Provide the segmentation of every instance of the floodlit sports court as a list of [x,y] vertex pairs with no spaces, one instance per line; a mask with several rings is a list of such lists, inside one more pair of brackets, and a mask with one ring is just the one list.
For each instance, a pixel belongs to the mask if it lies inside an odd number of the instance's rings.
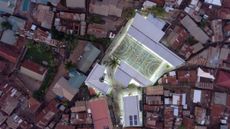
[[136,70],[142,74],[147,78],[150,79],[154,73],[159,67],[163,62],[158,56],[139,43],[139,42],[130,36],[128,35],[126,35],[122,42],[119,46],[114,53],[115,56],[124,61],[131,66]]

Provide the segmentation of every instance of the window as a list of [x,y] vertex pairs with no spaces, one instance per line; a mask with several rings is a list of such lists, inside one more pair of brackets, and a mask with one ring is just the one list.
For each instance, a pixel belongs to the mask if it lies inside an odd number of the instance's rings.
[[134,125],[133,124],[133,116],[130,115],[129,118],[130,126]]
[[137,125],[137,115],[134,115],[134,125]]

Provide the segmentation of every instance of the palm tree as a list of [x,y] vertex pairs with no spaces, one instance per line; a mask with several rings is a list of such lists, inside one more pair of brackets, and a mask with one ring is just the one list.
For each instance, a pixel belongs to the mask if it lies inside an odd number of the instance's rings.
[[120,61],[118,57],[112,56],[114,57],[108,57],[110,58],[106,61],[104,61],[104,65],[105,65],[113,69],[115,69],[119,64],[120,66]]

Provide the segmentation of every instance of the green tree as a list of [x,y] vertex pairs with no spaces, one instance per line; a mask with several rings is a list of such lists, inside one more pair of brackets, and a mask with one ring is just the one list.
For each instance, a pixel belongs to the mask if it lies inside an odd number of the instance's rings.
[[123,13],[123,17],[128,20],[132,19],[135,15],[136,13],[134,8],[128,8],[124,10]]
[[109,57],[109,59],[103,63],[105,64],[105,65],[113,69],[115,69],[119,64],[120,66],[120,62],[119,58],[118,58],[114,56],[113,57]]
[[44,99],[44,94],[41,90],[37,90],[33,92],[33,96],[36,100],[41,101],[45,100]]
[[1,23],[1,27],[5,30],[10,29],[12,29],[12,25],[7,21],[5,21]]
[[158,6],[154,6],[150,8],[149,7],[148,12],[158,17],[164,17],[166,14],[166,10],[165,12],[164,8]]
[[105,24],[105,22],[102,18],[101,16],[97,15],[90,15],[87,20],[88,23],[92,23],[101,24]]
[[55,27],[52,27],[50,32],[51,34],[52,39],[60,40],[61,41],[65,38],[65,34],[63,32],[59,32]]
[[72,51],[75,47],[77,43],[77,36],[73,34],[65,34],[64,39],[63,39],[66,44],[69,51]]
[[67,61],[69,62],[65,63],[65,68],[66,70],[70,70],[70,69],[75,67],[75,65],[71,62],[73,61]]

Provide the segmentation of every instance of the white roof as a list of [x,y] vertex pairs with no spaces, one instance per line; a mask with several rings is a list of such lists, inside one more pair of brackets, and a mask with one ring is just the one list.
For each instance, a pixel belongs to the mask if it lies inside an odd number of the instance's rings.
[[[139,103],[138,96],[126,96],[128,97],[123,97],[124,109],[124,122],[123,126],[125,127],[134,126],[140,126],[142,125],[140,119],[139,112],[140,114]],[[136,121],[134,117],[138,118],[136,119]],[[132,124],[133,122],[133,126]]]
[[221,0],[205,0],[205,4],[206,3],[214,5],[221,6],[222,5]]
[[149,8],[153,6],[156,6],[157,4],[148,0],[144,2],[143,5],[144,8]]
[[103,82],[100,81],[100,78],[104,76],[104,73],[106,69],[104,68],[106,67],[98,64],[96,64],[93,69],[92,69],[85,82],[85,83],[87,86],[95,88],[104,94],[109,94],[109,93],[111,90],[111,88],[105,81]]
[[179,105],[179,103],[178,103],[180,100],[180,95],[178,94],[173,94],[172,104],[175,105]]
[[147,86],[152,84],[152,82],[148,79],[143,76],[138,72],[126,63],[122,61],[121,62],[118,68],[115,73],[115,79],[119,82],[123,84],[124,86],[128,86],[128,85],[133,78],[136,82],[137,82],[142,86]]
[[164,100],[165,104],[171,104],[170,99],[169,98],[165,98]]
[[114,79],[115,77],[115,81],[116,80],[124,86],[127,87],[130,83],[130,82],[132,79],[132,77],[130,76],[122,70],[119,68],[117,68],[115,74]]
[[186,94],[184,94],[186,93],[182,94],[182,104],[184,109],[188,108],[187,107],[186,100]]
[[173,115],[175,116],[179,116],[179,110],[177,106],[173,106]]
[[194,90],[193,99],[193,103],[197,103],[201,102],[201,90]]
[[156,42],[159,42],[162,37],[164,36],[165,32],[164,32],[160,29],[154,24],[153,24],[149,21],[144,18],[144,17],[137,13],[134,18],[134,20],[132,24],[131,28],[134,28],[139,31],[143,34],[144,34],[149,38]]
[[206,78],[214,80],[216,78],[214,76],[209,73],[205,72],[200,68],[198,68],[197,76],[200,77]]
[[167,23],[163,20],[155,17],[153,15],[149,14],[147,18],[148,21],[155,25],[158,29],[162,30],[166,24]]
[[191,1],[191,5],[197,6],[196,5],[198,4],[199,0],[193,0]]

